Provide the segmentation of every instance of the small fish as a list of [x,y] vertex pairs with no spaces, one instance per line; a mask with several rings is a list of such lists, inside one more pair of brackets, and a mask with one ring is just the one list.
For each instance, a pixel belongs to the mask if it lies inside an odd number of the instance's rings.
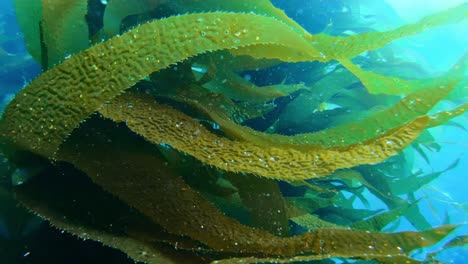
[[315,112],[321,112],[329,110],[337,109],[342,107],[336,104],[324,102],[323,102],[319,104],[316,110],[312,111]]

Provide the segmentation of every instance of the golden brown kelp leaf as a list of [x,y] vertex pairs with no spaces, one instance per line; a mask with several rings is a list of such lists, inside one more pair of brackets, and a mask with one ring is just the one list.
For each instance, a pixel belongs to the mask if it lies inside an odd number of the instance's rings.
[[196,0],[138,0],[134,1],[124,0],[114,0],[107,5],[104,17],[104,31],[109,38],[120,32],[121,21],[126,17],[132,15],[144,13],[150,11],[160,5],[166,5],[175,11],[175,13],[197,13],[215,11],[235,12],[244,13],[252,13],[269,16],[273,17],[285,23],[299,32],[305,31],[301,26],[291,19],[281,10],[277,8],[268,0],[244,0],[240,1]]
[[[325,62],[332,60],[348,59],[353,58],[366,51],[380,48],[397,39],[419,33],[430,28],[451,23],[456,23],[464,19],[468,16],[468,4],[464,3],[456,7],[428,16],[413,24],[408,24],[392,30],[381,32],[370,32],[344,37],[337,37],[324,34],[311,35],[305,32],[304,37],[310,42],[312,47],[321,54],[314,59]],[[256,58],[278,58],[278,53],[285,54],[289,54],[290,58],[288,61],[302,61],[305,59],[288,47],[282,47],[279,49],[274,49],[270,47],[252,46],[254,47],[242,47],[231,52],[237,55],[249,55]]]
[[40,24],[43,18],[42,11],[42,0],[14,0],[15,10],[17,19],[23,33],[25,41],[26,47],[29,53],[37,62],[42,63],[42,54],[41,33]]
[[42,24],[44,35],[44,42],[47,48],[48,56],[48,66],[51,67],[63,61],[66,57],[86,49],[89,47],[89,38],[88,26],[85,17],[87,13],[88,4],[88,0],[69,0],[65,1],[61,0],[42,0],[43,16]]
[[[284,147],[298,149],[308,149],[311,145],[330,146],[344,146],[357,143],[375,137],[385,131],[408,122],[417,117],[425,114],[448,94],[463,80],[466,67],[466,55],[446,74],[438,78],[415,82],[415,85],[420,87],[392,106],[374,113],[363,119],[313,133],[301,134],[294,136],[286,136],[275,134],[268,134],[256,131],[250,128],[241,126],[233,122],[221,111],[215,111],[210,113],[210,117],[223,128],[226,133],[235,138],[255,142],[260,145],[269,146],[273,144]],[[465,112],[466,106],[463,105],[458,108],[451,111],[442,112],[431,117],[429,127],[443,124],[452,118]],[[378,75],[380,80],[388,79],[389,86],[382,89],[389,90],[396,84],[392,81],[392,77],[388,77]]]
[[324,176],[340,168],[347,168],[363,164],[378,163],[398,153],[416,138],[425,128],[428,118],[423,116],[406,125],[399,127],[368,141],[346,147],[334,148],[311,147],[307,150],[301,151],[293,149],[270,147],[259,147],[253,142],[238,142],[214,135],[196,121],[171,107],[157,104],[151,97],[131,93],[120,96],[101,108],[100,112],[105,116],[117,122],[125,122],[129,128],[155,144],[166,143],[177,149],[190,155],[205,163],[227,171],[236,172],[244,172],[266,177],[284,180],[300,180]]
[[[242,225],[235,220],[228,218],[189,186],[165,164],[165,160],[155,152],[149,151],[143,141],[134,139],[131,134],[125,131],[129,138],[118,137],[123,133],[115,134],[122,129],[113,128],[105,130],[86,127],[75,132],[72,136],[64,145],[59,154],[60,159],[66,160],[82,170],[96,183],[145,215],[154,222],[159,224],[172,234],[186,236],[199,241],[217,250],[235,251],[240,250],[246,250],[250,247],[256,248],[276,237],[264,231],[250,228]],[[112,154],[102,159],[98,157],[108,152]],[[108,138],[111,143],[105,143]],[[122,166],[114,166],[118,163]]]
[[215,13],[194,14],[171,17],[142,25],[120,36],[96,45],[85,51],[73,56],[54,68],[42,74],[21,91],[9,105],[5,111],[0,126],[1,136],[8,139],[17,145],[48,157],[52,157],[63,140],[81,121],[87,117],[106,101],[111,99],[149,74],[192,56],[205,52],[252,45],[267,44],[295,47],[307,57],[314,58],[314,53],[305,40],[289,27],[276,19],[251,14]]
[[323,255],[327,257],[354,256],[364,257],[369,256],[406,255],[414,249],[430,245],[438,241],[454,229],[454,226],[446,226],[422,232],[406,232],[387,234],[348,230],[318,230],[295,237],[281,238],[261,230],[245,226],[232,219],[228,218],[171,172],[157,152],[151,151],[146,142],[127,133],[127,137],[116,136],[116,131],[122,131],[115,127],[108,131],[91,127],[86,127],[75,132],[64,145],[60,153],[59,157],[70,162],[85,172],[98,184],[118,197],[130,206],[135,208],[171,233],[190,237],[207,245],[211,248],[225,253],[260,256],[291,256],[308,252]]

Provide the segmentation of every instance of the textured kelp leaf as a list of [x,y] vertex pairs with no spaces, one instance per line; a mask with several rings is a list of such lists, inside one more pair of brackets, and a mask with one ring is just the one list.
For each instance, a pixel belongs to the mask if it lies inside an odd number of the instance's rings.
[[[99,44],[81,53],[74,56],[55,68],[43,74],[19,93],[6,110],[1,125],[2,136],[8,138],[20,147],[31,149],[46,156],[52,156],[60,144],[79,122],[88,116],[104,102],[114,97],[150,73],[165,68],[173,63],[184,60],[188,57],[208,51],[247,47],[259,47],[243,53],[254,56],[257,51],[267,52],[275,58],[286,61],[309,60],[317,60],[323,57],[300,34],[276,19],[250,14],[208,13],[172,17],[142,25],[120,36]],[[300,141],[319,142],[333,144],[349,144],[345,136],[337,137],[332,140],[319,134],[315,139],[302,137]],[[62,87],[75,87],[71,92]],[[356,133],[365,126],[360,126],[354,135],[367,133]],[[373,125],[371,131],[381,131]],[[348,134],[350,130],[345,130],[340,132]],[[330,137],[334,137],[333,133],[326,133]],[[183,28],[183,33],[177,30]]]
[[129,128],[156,144],[165,143],[196,158],[205,163],[227,171],[236,172],[244,172],[266,177],[287,180],[299,180],[325,176],[337,169],[351,167],[362,164],[378,163],[398,153],[417,137],[423,130],[427,121],[426,117],[420,118],[404,126],[369,141],[343,148],[326,148],[316,147],[306,151],[299,151],[292,149],[280,149],[273,146],[260,148],[253,142],[239,142],[215,135],[186,115],[167,106],[157,104],[149,97],[130,93],[117,98],[111,103],[104,106],[100,111],[103,115],[117,122],[125,122]]
[[[268,134],[256,131],[246,127],[239,126],[231,121],[224,115],[216,113],[210,116],[218,124],[230,135],[236,138],[249,141],[253,141],[262,145],[268,146],[273,145],[297,149],[308,149],[311,145],[330,146],[346,146],[367,140],[376,136],[389,129],[403,124],[410,121],[419,116],[424,115],[448,94],[463,79],[467,60],[466,54],[447,74],[431,81],[423,81],[424,88],[418,89],[388,108],[378,111],[363,119],[313,133],[301,134],[294,136],[286,136],[275,134]],[[453,110],[439,113],[431,116],[430,127],[443,124],[452,118],[462,114],[466,111],[466,104]],[[379,76],[383,79],[392,77]],[[390,86],[385,89],[391,89]]]
[[81,121],[87,117],[106,101],[111,99],[150,73],[163,69],[172,64],[201,53],[250,45],[265,44],[274,44],[295,47],[307,57],[314,57],[313,51],[303,38],[283,23],[275,19],[251,14],[219,13],[207,13],[176,16],[142,25],[120,36],[96,45],[87,50],[68,59],[56,67],[41,75],[20,92],[5,111],[0,127],[2,137],[8,138],[21,147],[29,149],[48,157],[53,156],[61,142]]
[[[164,227],[168,232],[178,235],[186,236],[199,241],[217,250],[234,251],[260,247],[268,248],[267,241],[276,238],[267,232],[254,229],[242,225],[235,220],[227,217],[184,182],[178,175],[174,175],[163,159],[156,152],[148,151],[140,140],[135,142],[130,135],[128,139],[115,137],[116,128],[103,130],[87,127],[74,133],[61,150],[59,155],[61,159],[67,160],[87,173],[93,181],[118,197],[123,201],[141,212],[154,222]],[[95,159],[94,154],[99,156],[108,151],[113,154],[99,160]],[[112,144],[106,144],[102,135],[107,135]],[[115,166],[116,162],[124,166]],[[89,162],[93,159],[97,162]]]
[[88,174],[93,181],[117,196],[126,203],[166,229],[170,233],[190,237],[207,245],[212,249],[226,252],[256,254],[275,256],[290,256],[307,252],[323,254],[329,257],[348,255],[365,256],[369,254],[384,255],[405,255],[417,248],[430,245],[438,241],[454,229],[454,226],[446,226],[418,233],[414,232],[404,232],[392,234],[374,233],[360,231],[324,229],[289,238],[280,238],[269,233],[242,225],[226,216],[195,192],[178,177],[170,172],[159,155],[138,138],[136,142],[130,134],[125,138],[113,136],[118,128],[112,127],[109,134],[106,130],[84,127],[84,129],[75,132],[62,148],[59,157],[72,163]]
[[[321,56],[315,59],[324,62],[332,60],[348,59],[353,58],[366,51],[380,48],[397,39],[419,33],[432,27],[443,25],[451,23],[456,23],[466,18],[468,13],[468,4],[465,3],[451,9],[428,16],[413,24],[409,24],[395,29],[382,32],[370,32],[344,37],[337,37],[324,34],[319,34],[315,35],[305,34],[304,36],[312,45],[312,47],[320,52]],[[272,50],[270,46],[265,48],[258,46],[252,47],[242,47],[231,52],[237,55],[245,55],[247,54],[256,58],[276,58],[277,54],[280,50]],[[302,61],[301,57],[296,55],[289,47],[283,47],[280,53],[291,55],[291,61]]]
[[44,42],[46,46],[48,55],[48,66],[51,67],[63,61],[66,57],[86,49],[89,47],[89,34],[85,16],[86,16],[88,7],[88,1],[84,0],[69,0],[65,1],[61,0],[42,0],[43,16],[42,24],[44,35]]
[[274,6],[270,0],[253,0],[231,1],[205,0],[202,1],[198,0],[171,0],[170,5],[180,13],[197,12],[208,12],[213,10],[244,13],[253,13],[272,17],[281,21],[299,33],[305,32],[305,30],[297,23],[286,15],[284,11]]
[[305,30],[291,19],[281,10],[277,8],[268,0],[254,0],[232,1],[204,0],[205,1],[195,0],[138,0],[137,2],[126,0],[114,0],[107,5],[104,17],[104,31],[108,37],[112,37],[120,32],[120,27],[123,19],[128,16],[147,12],[161,5],[166,5],[177,14],[190,13],[198,13],[214,11],[236,12],[243,13],[253,13],[273,17],[287,24],[299,32],[303,32]]

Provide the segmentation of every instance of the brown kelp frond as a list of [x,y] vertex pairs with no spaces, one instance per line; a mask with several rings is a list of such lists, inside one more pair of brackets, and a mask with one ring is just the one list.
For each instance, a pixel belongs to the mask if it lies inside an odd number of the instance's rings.
[[[310,148],[315,145],[326,146],[346,146],[373,138],[390,129],[404,124],[420,116],[427,114],[437,103],[443,99],[463,80],[466,62],[465,56],[446,74],[437,78],[418,81],[400,81],[405,82],[410,93],[394,105],[373,113],[363,119],[313,133],[300,134],[295,136],[286,136],[275,134],[268,134],[256,131],[248,127],[241,126],[230,120],[229,116],[225,112],[230,108],[222,108],[217,111],[209,111],[202,101],[192,103],[196,107],[201,109],[208,114],[213,121],[220,125],[227,134],[241,140],[253,141],[260,145],[274,145],[302,150]],[[453,118],[464,113],[466,108],[466,103],[456,109],[432,115],[428,127],[441,125]],[[394,78],[373,74],[374,78],[361,78],[371,84],[383,90],[390,91],[398,86]]]
[[[116,128],[111,129],[115,134],[109,134],[107,130],[90,127],[85,124],[83,129],[76,131],[63,146],[59,155],[60,159],[70,162],[83,171],[96,183],[115,195],[130,206],[135,208],[154,222],[160,225],[172,234],[187,236],[204,244],[215,250],[261,256],[291,256],[308,252],[329,257],[351,256],[364,257],[368,255],[379,256],[396,255],[405,256],[415,249],[436,243],[454,229],[454,226],[446,226],[422,232],[405,232],[390,234],[338,229],[324,229],[289,238],[281,238],[261,230],[245,226],[223,214],[189,186],[179,177],[171,172],[159,154],[153,151],[140,139],[130,135],[122,138],[120,133],[115,137]],[[114,166],[119,163],[123,166]]]
[[[33,81],[18,94],[4,113],[0,129],[2,137],[8,138],[20,147],[34,151],[48,157],[52,157],[61,143],[80,122],[87,117],[106,101],[111,99],[149,74],[192,56],[210,51],[262,44],[283,45],[296,48],[298,52],[303,52],[309,58],[314,56],[313,51],[303,38],[280,21],[272,18],[250,14],[220,13],[206,13],[175,16],[142,25],[120,36],[96,45],[85,51],[73,56],[54,68],[43,74]],[[64,87],[73,87],[73,89],[64,89]]]
[[[429,16],[416,23],[383,32],[370,32],[343,37],[310,34],[268,0],[221,1],[217,0],[143,0],[127,8],[128,0],[116,0],[105,6],[106,2],[35,0],[30,12],[25,9],[26,1],[16,0],[17,13],[32,55],[43,63],[43,68],[58,64],[27,85],[7,107],[0,122],[0,147],[10,162],[34,171],[35,177],[15,188],[23,203],[58,227],[83,238],[97,240],[126,252],[132,259],[152,263],[195,263],[220,259],[226,262],[288,262],[339,258],[418,263],[409,257],[413,251],[437,243],[456,227],[449,225],[433,228],[420,212],[413,192],[446,170],[423,176],[401,188],[411,170],[411,159],[401,152],[428,128],[443,124],[466,111],[467,103],[461,102],[457,108],[435,113],[430,112],[439,101],[461,94],[466,77],[467,54],[445,75],[430,79],[406,80],[394,77],[399,69],[421,73],[420,68],[397,59],[391,47],[357,57],[360,53],[380,48],[394,40],[421,32],[428,28],[460,21],[467,17],[468,4]],[[395,227],[400,217],[406,217],[420,232],[379,233],[386,226]],[[387,205],[388,209],[372,210],[368,192]],[[103,41],[88,49],[88,29]],[[390,62],[368,66],[375,56],[389,58]],[[99,5],[99,11],[86,15],[88,8]],[[33,160],[40,157],[41,168],[35,170]],[[288,72],[298,66],[302,69],[294,76]],[[357,209],[356,202],[363,204],[367,209]],[[286,135],[261,133],[265,130]],[[307,62],[298,64],[280,62]]]
[[[174,240],[173,238],[139,214],[107,193],[103,192],[101,188],[93,184],[86,176],[67,166],[64,166],[57,170],[49,170],[31,180],[28,183],[15,188],[16,197],[21,204],[48,221],[52,226],[65,231],[81,239],[98,241],[104,245],[121,250],[134,260],[149,263],[179,263],[183,262],[204,263],[195,255],[190,255],[172,250],[167,246],[161,246],[158,242]],[[183,239],[177,238],[179,248],[187,247],[191,249],[197,247],[192,243],[185,243]]]
[[[268,57],[288,61],[306,61],[317,60],[323,57],[305,38],[287,25],[273,18],[251,14],[242,14],[213,12],[209,13],[182,15],[156,21],[142,25],[122,35],[94,46],[87,50],[73,56],[56,67],[38,77],[19,93],[5,111],[0,129],[2,136],[7,138],[20,147],[32,150],[45,156],[52,157],[63,140],[79,123],[106,101],[111,99],[134,84],[145,76],[189,57],[209,51],[247,47],[243,53],[257,58],[258,53],[268,52]],[[335,137],[335,142],[341,142],[343,137]],[[368,47],[364,40],[359,47]],[[63,89],[63,87],[75,87],[70,91]],[[347,51],[348,47],[344,46],[340,48]],[[343,55],[340,59],[350,58]],[[349,133],[349,129],[341,132]]]
[[105,116],[117,122],[125,122],[129,128],[156,144],[165,143],[196,158],[205,163],[227,171],[252,173],[256,175],[284,180],[299,180],[325,176],[339,168],[347,168],[362,164],[373,164],[384,160],[398,153],[416,138],[425,128],[428,118],[422,117],[368,141],[346,147],[334,148],[312,147],[308,150],[300,151],[293,149],[270,147],[259,147],[253,142],[240,142],[217,136],[211,133],[200,124],[184,114],[170,107],[157,104],[151,97],[128,93],[117,98],[113,101],[101,108],[100,112]]

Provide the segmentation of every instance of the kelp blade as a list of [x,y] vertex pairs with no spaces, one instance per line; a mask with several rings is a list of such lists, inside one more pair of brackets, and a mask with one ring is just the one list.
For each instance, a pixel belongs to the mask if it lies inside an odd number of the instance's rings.
[[142,25],[120,36],[96,45],[89,49],[73,56],[54,68],[42,74],[21,91],[9,105],[5,111],[0,126],[1,136],[10,140],[19,147],[31,150],[47,157],[52,157],[61,143],[80,122],[98,109],[100,105],[121,93],[149,74],[192,56],[206,52],[260,44],[285,45],[295,48],[311,59],[315,56],[313,51],[302,37],[282,22],[272,18],[250,14],[220,13],[210,13],[175,16]]
[[205,163],[227,171],[252,173],[261,176],[283,180],[300,180],[324,176],[340,168],[347,168],[363,164],[371,164],[380,162],[398,153],[416,138],[425,128],[429,118],[425,116],[416,119],[409,123],[391,130],[387,133],[368,141],[342,148],[334,148],[312,147],[308,150],[300,151],[293,149],[270,147],[258,147],[255,142],[239,141],[232,141],[224,137],[220,137],[213,134],[200,124],[184,114],[170,107],[158,104],[149,96],[128,93],[116,98],[100,110],[103,115],[117,122],[125,122],[129,128],[156,144],[166,143],[179,150],[191,155]]

